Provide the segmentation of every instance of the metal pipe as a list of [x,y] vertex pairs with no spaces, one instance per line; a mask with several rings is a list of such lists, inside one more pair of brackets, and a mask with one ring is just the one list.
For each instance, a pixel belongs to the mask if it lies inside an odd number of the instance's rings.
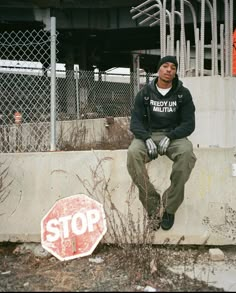
[[229,37],[230,41],[229,40],[230,48],[229,56],[230,64],[230,74],[228,75],[232,76],[233,74],[233,0],[230,0],[230,5],[229,9],[230,13],[229,20],[229,27],[230,33]]
[[133,69],[134,85],[134,94],[135,96],[138,92],[140,88],[139,72],[140,64],[140,55],[138,54],[133,54],[133,67],[134,71]]
[[201,51],[200,49],[201,66],[200,70],[201,72],[201,76],[204,76],[204,47],[205,31],[205,0],[201,0]]
[[215,75],[218,75],[218,44],[217,27],[217,1],[215,0],[213,0],[213,20],[214,32],[215,48],[214,57],[215,55]]
[[166,9],[166,16],[167,16],[169,20],[168,23],[170,27],[171,25],[171,20],[172,22],[171,17],[171,12],[170,14],[169,10]]
[[224,63],[225,59],[224,58],[225,54],[224,53],[224,24],[221,24],[220,27],[220,40],[221,56],[221,76],[224,77],[224,70],[225,72]]
[[[185,58],[186,53],[185,50],[186,44],[185,31],[184,32],[183,37],[183,41],[184,55],[184,60]],[[179,17],[180,21],[181,22],[182,22],[181,17],[181,13],[179,11],[175,11],[175,14]],[[180,45],[181,47],[181,43],[180,41]]]
[[142,10],[139,8],[132,8],[135,10],[140,11],[140,12],[133,16],[132,19],[134,20],[140,16],[144,14],[148,15],[151,19],[152,17],[153,16],[155,15],[153,13],[152,15],[147,13],[149,11],[156,7],[160,8],[159,7],[159,5],[155,4],[151,6],[150,6],[143,10]]
[[163,42],[163,54],[165,57],[166,53],[166,0],[163,0],[162,14],[163,24],[162,34]]
[[55,17],[51,17],[51,67],[51,95],[50,122],[50,132],[51,136],[50,143],[50,150],[55,152],[56,148],[56,19]]
[[[180,42],[178,39],[176,42],[176,58],[179,65],[180,63]],[[180,70],[179,68],[178,70]]]
[[144,24],[153,18],[157,20],[158,21],[160,21],[160,18],[158,18],[154,17],[160,14],[160,11],[157,12],[152,15],[148,17],[142,21],[139,22],[140,25]]
[[214,53],[215,53],[214,50],[213,40],[211,40],[211,46],[210,44],[211,50],[211,57],[212,55],[211,64],[212,62],[211,71],[211,75],[214,76],[214,58],[215,60]]
[[[171,17],[170,13],[166,8],[166,16],[168,16],[169,20],[169,22],[168,22],[170,26],[171,21]],[[157,20],[149,25],[151,26],[151,27],[155,25],[153,24],[156,24],[160,22],[160,19]]]
[[79,71],[78,73],[78,68],[76,65],[76,97],[77,113],[77,119],[81,118],[80,117],[80,110],[79,95],[79,88],[78,79]]
[[185,73],[185,56],[184,39],[185,34],[184,19],[184,0],[181,0],[180,3],[181,22],[181,32],[180,49],[180,77],[184,77]]
[[171,45],[170,46],[171,42],[171,36],[169,35],[167,35],[167,46],[166,53],[167,55],[171,55],[171,53],[170,49]]
[[165,40],[164,37],[165,39],[165,35],[163,35],[163,8],[162,4],[160,0],[156,0],[156,1],[159,5],[160,9],[160,37],[161,43],[160,45],[161,49],[160,47],[161,53],[161,58],[164,57],[164,53],[163,49],[164,47],[163,40]]
[[186,70],[189,71],[190,69],[190,42],[188,39],[187,44],[187,48],[186,63]]
[[224,1],[225,5],[225,76],[229,76],[229,18],[228,20],[229,11],[228,0],[226,0]]
[[213,8],[209,0],[206,0],[206,4],[208,5],[210,11],[211,23],[212,39],[211,45],[212,47],[212,61],[211,59],[212,67],[211,65],[212,69],[212,75],[215,75],[215,62],[216,64],[214,56],[215,52],[215,38],[214,27],[213,12]]
[[[162,4],[160,0],[155,0],[157,3],[156,5],[152,5],[153,8],[155,6],[159,8],[160,12],[160,20],[156,18],[152,17],[152,15],[144,11],[151,10],[151,8],[145,8],[145,9],[141,11],[141,7],[142,8],[146,5],[152,2],[153,0],[148,0],[143,3],[137,6],[138,7],[134,7],[129,11],[132,13],[138,10],[139,12],[138,14],[133,17],[133,19],[135,19],[144,14],[148,15],[149,19],[147,21],[150,19],[153,18],[157,20],[149,26],[152,26],[160,21],[160,43],[161,59],[164,55],[164,51],[163,50],[164,46],[165,36],[163,33],[163,8]],[[142,23],[146,22],[146,21],[142,21]]]
[[202,63],[201,54],[201,43],[200,34],[200,30],[199,33],[199,44],[198,48],[199,56],[199,64],[198,62],[199,68],[199,76],[201,76],[201,61]]
[[197,28],[196,31],[196,40],[195,55],[195,76],[198,76],[199,74],[199,28]]
[[155,25],[160,23],[160,19],[159,19],[155,21],[150,24],[150,27],[156,26]]
[[146,0],[146,1],[139,5],[135,7],[132,7],[131,11],[130,9],[130,13],[134,13],[132,12],[136,11],[136,9],[140,9],[147,4],[148,4],[154,0]]
[[[212,55],[210,56],[212,56],[211,60],[212,66],[211,64],[212,70],[212,75],[215,75],[216,70],[215,67],[216,62],[215,57],[216,52],[215,47],[217,48],[216,40],[215,37],[217,33],[217,24],[214,23],[214,14],[213,7],[210,1],[208,0],[204,0],[208,6],[210,11],[211,23],[212,40],[211,44],[212,50],[211,49]],[[202,0],[199,0],[197,1],[202,3]],[[204,18],[205,18],[205,11],[204,12]],[[204,46],[203,44],[204,48],[205,48],[205,43]],[[204,19],[204,23],[205,23],[205,19]],[[204,9],[205,10],[205,6]],[[204,56],[203,57],[204,59]]]
[[174,28],[175,24],[175,0],[172,0],[171,5],[171,15],[170,32],[170,54],[173,55],[174,55],[174,46],[175,32]]
[[197,19],[195,11],[192,5],[189,1],[185,0],[184,1],[188,6],[189,7],[192,14],[194,28],[194,32],[195,44],[196,46],[196,34],[195,34],[197,27]]

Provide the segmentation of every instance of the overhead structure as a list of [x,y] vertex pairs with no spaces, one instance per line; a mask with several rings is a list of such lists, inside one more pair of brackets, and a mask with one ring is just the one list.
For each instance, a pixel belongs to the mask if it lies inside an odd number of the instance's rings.
[[[219,59],[220,61],[221,75],[226,76],[232,76],[233,58],[233,0],[222,0],[224,3],[224,24],[220,26],[220,41],[218,44],[217,31],[217,0],[197,0],[201,6],[201,12],[200,27],[197,27],[197,23],[196,12],[194,8],[193,1],[181,0],[169,0],[169,5],[167,10],[167,0],[147,0],[130,10],[133,20],[140,20],[139,25],[147,24],[151,27],[158,24],[160,27],[160,57],[169,54],[176,55],[179,62],[179,73],[180,77],[189,76],[219,75]],[[190,45],[190,41],[186,39],[185,26],[186,22],[185,15],[185,6],[189,7],[194,28],[194,43]],[[211,25],[211,41],[207,44],[205,40],[206,7],[208,5]],[[176,39],[175,34],[175,17],[180,17],[180,40]],[[206,70],[204,60],[210,55],[211,62],[211,70]],[[169,36],[167,33],[166,26],[167,22],[169,25]],[[175,9],[178,5],[179,11]],[[221,51],[219,53],[219,47]]]

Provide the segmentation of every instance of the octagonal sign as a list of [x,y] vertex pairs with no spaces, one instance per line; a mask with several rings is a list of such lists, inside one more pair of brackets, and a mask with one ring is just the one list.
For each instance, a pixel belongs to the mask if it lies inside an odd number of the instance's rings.
[[68,260],[89,255],[92,253],[106,232],[107,228],[104,210],[102,204],[84,194],[78,194],[58,200],[43,218],[41,221],[41,241],[42,247],[48,251],[60,260]]

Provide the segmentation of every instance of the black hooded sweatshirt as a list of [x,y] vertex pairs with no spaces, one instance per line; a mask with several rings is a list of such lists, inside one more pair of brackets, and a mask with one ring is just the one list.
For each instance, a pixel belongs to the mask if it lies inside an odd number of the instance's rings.
[[[195,108],[190,91],[184,87],[182,81],[179,80],[177,74],[173,81],[171,90],[164,96],[156,89],[157,78],[153,79],[150,84],[145,85],[144,88],[139,91],[135,98],[134,107],[131,114],[131,118],[130,129],[136,138],[142,139],[144,141],[151,137],[151,133],[157,131],[165,131],[166,135],[170,140],[183,138],[188,136],[195,130]],[[147,120],[146,108],[144,102],[144,97],[147,96],[147,91],[149,96],[150,122],[150,126]]]

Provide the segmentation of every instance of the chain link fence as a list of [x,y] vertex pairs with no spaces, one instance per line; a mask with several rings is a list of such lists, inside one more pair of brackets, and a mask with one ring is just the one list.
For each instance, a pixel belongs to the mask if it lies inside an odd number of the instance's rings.
[[[58,120],[88,119],[95,118],[103,118],[108,116],[119,117],[125,117],[130,116],[130,112],[135,94],[135,86],[134,84],[135,78],[134,74],[114,74],[105,72],[81,71],[74,70],[76,71],[68,71],[64,72],[64,78],[57,78],[58,102]],[[146,82],[146,76],[140,76],[141,86]]]
[[57,106],[58,111],[57,116],[57,148],[61,150],[68,150],[111,149],[127,148],[132,138],[129,128],[129,119],[133,105],[135,95],[139,88],[145,84],[151,76],[141,75],[137,81],[137,75],[120,73],[116,74],[111,72],[116,70],[110,70],[107,72],[87,71],[80,71],[75,65],[75,70],[65,70],[57,73],[57,97],[58,101]]
[[[50,49],[51,41],[50,31],[38,30],[29,31],[7,32],[0,34],[0,152],[4,153],[13,152],[38,152],[50,150],[51,121],[51,66],[50,61],[51,53]],[[115,74],[110,71],[106,72],[90,71],[80,71],[78,65],[74,65],[74,70],[62,69],[57,62],[56,77],[56,148],[62,151],[64,146],[70,143],[73,149],[82,149],[82,144],[88,142],[88,136],[90,143],[97,136],[96,131],[101,133],[98,139],[108,140],[107,134],[98,129],[98,124],[102,129],[105,123],[97,121],[102,118],[113,117],[129,117],[136,93],[140,87],[148,81],[151,76],[142,75],[137,79],[137,75],[120,73]],[[127,136],[127,125],[121,127],[116,125],[115,130],[122,128],[123,136]],[[117,139],[113,137],[113,142]]]
[[19,152],[44,151],[49,149],[50,123],[49,125],[50,117],[50,31],[38,30],[31,31],[5,32],[0,35],[0,125],[0,152]]

